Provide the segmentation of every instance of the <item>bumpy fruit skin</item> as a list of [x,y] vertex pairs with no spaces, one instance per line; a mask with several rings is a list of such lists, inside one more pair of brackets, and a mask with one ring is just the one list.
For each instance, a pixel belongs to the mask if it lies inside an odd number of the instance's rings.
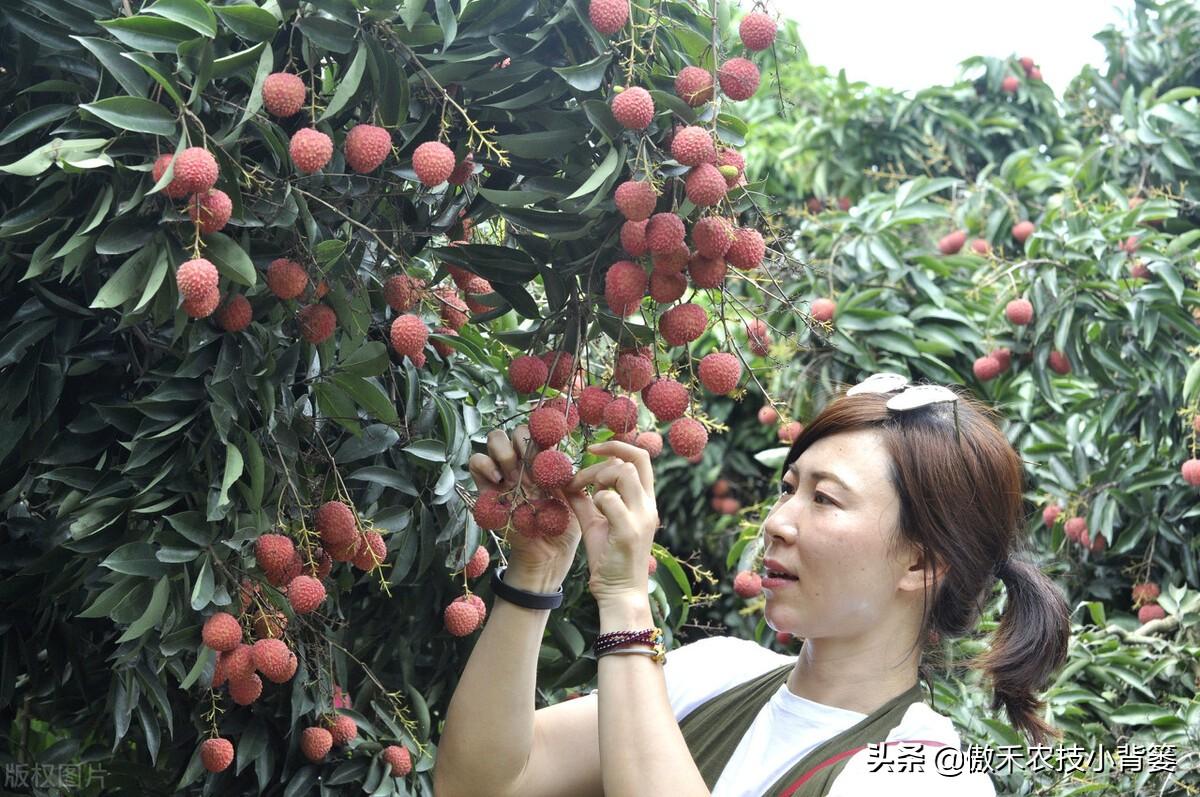
[[1001,373],[1000,362],[990,355],[986,355],[976,359],[973,364],[973,372],[976,378],[982,381],[988,381],[995,378]]
[[1006,76],[1002,82],[1002,90],[1007,93],[1016,93],[1020,84],[1020,80],[1014,76]]
[[540,499],[533,504],[535,511],[535,529],[537,534],[544,538],[551,538],[559,536],[565,532],[570,520],[570,511],[565,503],[553,497]]
[[357,523],[353,510],[342,501],[327,501],[319,507],[314,516],[314,524],[322,541],[333,546],[343,546],[354,540],[358,532]]
[[471,579],[477,578],[483,574],[487,569],[490,563],[490,555],[488,551],[484,546],[480,545],[476,549],[472,556],[465,566],[464,570],[467,577]]
[[[439,312],[441,318],[445,324],[456,331],[462,328],[468,321],[467,305],[453,285],[444,285],[436,288],[433,292]],[[490,293],[490,283],[488,287]]]
[[812,316],[817,322],[826,322],[830,321],[834,318],[836,311],[836,303],[831,299],[822,297],[814,300],[810,308]]
[[[189,192],[180,181],[176,173],[161,191],[169,198],[177,199],[188,196]],[[165,173],[172,159],[172,154],[162,154],[155,160],[152,170],[152,178],[155,184]]]
[[184,299],[180,307],[190,318],[204,318],[210,316],[219,306],[221,297],[218,288],[213,288],[198,296]]
[[358,730],[355,722],[353,718],[345,715],[338,715],[330,724],[328,730],[330,731],[333,743],[339,746],[344,746],[357,737]]
[[1000,366],[1001,373],[1008,371],[1011,365],[1011,351],[1006,347],[998,347],[987,354],[994,358]]
[[372,172],[384,162],[391,150],[391,137],[388,131],[384,128],[367,124],[357,124],[348,132],[344,144],[344,151],[347,164],[357,173],[364,174]]
[[225,672],[229,678],[236,679],[248,677],[255,672],[255,666],[253,658],[253,645],[242,643],[230,651],[219,654]]
[[261,694],[263,686],[261,678],[255,673],[246,678],[238,679],[231,679],[228,684],[230,696],[236,704],[245,706],[254,703]]
[[745,58],[732,58],[722,64],[718,70],[718,80],[722,91],[730,100],[739,101],[749,99],[757,90],[761,77],[757,66]]
[[429,328],[420,317],[412,314],[406,314],[395,317],[389,331],[389,339],[393,349],[400,355],[409,357],[415,360],[416,356],[422,353],[429,336]]
[[549,370],[544,361],[534,355],[522,355],[511,362],[508,372],[509,382],[517,393],[532,393],[542,388],[546,383],[549,377]]
[[653,213],[648,222],[646,232],[646,242],[651,252],[657,254],[669,254],[685,245],[686,229],[682,219],[674,213],[669,212]]
[[512,507],[508,497],[503,495],[499,491],[485,489],[480,492],[473,510],[473,517],[482,529],[495,531],[502,530],[508,525],[509,517]]
[[779,427],[777,431],[777,436],[780,442],[785,443],[794,443],[804,430],[804,425],[798,421],[793,421]]
[[700,337],[706,328],[708,319],[706,311],[698,305],[691,303],[686,303],[672,308],[661,316],[659,326],[660,333],[666,342],[671,346],[682,346]]
[[946,255],[950,255],[958,253],[965,244],[967,235],[966,231],[962,230],[956,230],[939,239],[938,247],[941,254]]
[[655,268],[650,275],[649,288],[650,295],[657,303],[668,303],[676,301],[683,296],[687,288],[687,277],[680,273]]
[[455,599],[444,610],[443,616],[444,626],[447,631],[454,636],[461,637],[469,635],[479,627],[480,622],[478,611],[468,602]]
[[269,289],[279,298],[285,300],[294,299],[302,294],[308,283],[308,277],[303,267],[295,261],[285,258],[277,258],[270,263],[266,275],[266,281]]
[[706,257],[698,254],[689,262],[688,273],[695,288],[711,289],[720,288],[724,283],[727,272],[726,262],[722,259]]
[[1064,531],[1067,538],[1078,541],[1088,532],[1086,521],[1083,517],[1076,516],[1067,520],[1064,527]]
[[1027,220],[1023,220],[1014,225],[1011,231],[1014,239],[1021,243],[1023,243],[1032,235],[1036,228],[1033,222]]
[[310,613],[320,606],[326,596],[326,590],[322,583],[315,578],[305,575],[300,575],[293,579],[287,586],[287,595],[290,605],[297,614],[305,614]]
[[528,426],[531,438],[535,442],[539,449],[546,450],[553,448],[568,434],[568,424],[566,416],[559,410],[548,406],[542,406],[532,412],[528,420]]
[[193,195],[188,204],[188,213],[193,222],[199,221],[201,231],[206,234],[216,232],[224,228],[232,216],[232,201],[226,193],[218,189],[211,189],[206,192]]
[[692,107],[698,107],[711,100],[713,95],[713,79],[711,73],[701,68],[693,66],[687,66],[682,69],[676,78],[674,86],[676,94]]
[[634,443],[637,447],[641,448],[647,451],[651,459],[657,458],[661,453],[663,449],[663,438],[657,431],[645,431],[637,434]]
[[740,270],[751,270],[760,266],[765,255],[766,249],[762,235],[754,228],[739,228],[734,231],[731,244],[725,255],[727,262]]
[[178,268],[176,274],[176,282],[180,295],[186,299],[196,299],[200,297],[209,295],[212,291],[217,289],[219,276],[216,268],[211,262],[203,258],[198,258],[184,262]]
[[1142,606],[1138,611],[1137,616],[1140,623],[1144,624],[1154,620],[1166,618],[1165,608],[1155,603]]
[[743,182],[745,167],[745,160],[737,151],[724,147],[718,150],[716,165],[721,169],[731,166],[736,170],[736,174],[731,175],[726,174],[727,185],[731,188]]
[[329,163],[333,153],[333,143],[331,138],[326,134],[313,128],[302,128],[293,134],[289,146],[289,153],[297,170],[304,174],[311,174],[321,170]]
[[175,160],[174,175],[173,182],[178,181],[180,189],[190,194],[205,192],[214,187],[219,175],[218,165],[214,156],[202,147],[190,147],[183,150]]
[[575,431],[578,428],[580,419],[577,402],[573,401],[568,402],[566,396],[561,395],[551,399],[546,402],[545,406],[556,410],[563,414],[566,419],[568,433]]
[[283,72],[269,74],[263,83],[262,90],[263,104],[268,113],[281,118],[287,118],[299,112],[303,106],[306,96],[306,87],[302,79],[295,74]]
[[1019,325],[1026,325],[1030,323],[1033,317],[1033,305],[1026,299],[1020,298],[1009,301],[1005,309],[1005,314],[1008,320],[1014,324]]
[[648,278],[643,268],[632,261],[618,261],[610,267],[605,276],[605,297],[609,308],[617,316],[626,317],[637,310],[646,294],[648,282]]
[[407,749],[403,747],[395,745],[390,745],[384,749],[382,756],[384,760],[390,767],[390,774],[394,777],[404,777],[412,771],[411,755]]
[[614,380],[621,387],[631,392],[636,392],[649,385],[653,377],[653,363],[650,359],[634,353],[623,353],[618,355],[617,361],[614,367]]
[[1062,512],[1062,508],[1055,503],[1044,508],[1042,515],[1043,522],[1047,529],[1051,529]]
[[328,339],[333,333],[336,327],[336,314],[331,308],[323,304],[308,305],[301,309],[298,315],[298,321],[302,337],[311,344],[319,344]]
[[372,572],[385,561],[387,553],[386,543],[383,538],[378,532],[371,531],[363,534],[360,540],[352,562],[355,567],[366,572]]
[[555,450],[547,450],[539,453],[534,457],[532,468],[533,479],[538,486],[548,490],[563,487],[570,482],[574,474],[573,464],[570,459],[565,453]]
[[290,538],[280,534],[262,534],[255,542],[255,557],[260,568],[267,573],[282,571],[286,569],[296,553],[295,545]]
[[654,211],[657,200],[657,195],[653,186],[650,182],[642,180],[632,180],[621,183],[614,192],[614,200],[618,210],[630,221],[643,221],[648,219]]
[[643,130],[648,127],[653,119],[655,108],[650,93],[643,88],[634,86],[626,89],[614,97],[611,108],[615,119],[626,129],[637,130]]
[[686,166],[697,166],[703,163],[715,163],[717,155],[711,133],[705,128],[695,125],[682,127],[676,130],[671,142],[671,155],[679,163]]
[[476,299],[477,296],[485,296],[494,292],[490,282],[483,277],[472,276],[463,289],[466,307],[473,313],[481,313],[488,312],[492,307]]
[[1160,594],[1160,586],[1155,582],[1145,582],[1132,585],[1131,592],[1132,599],[1136,607],[1156,601]]
[[620,239],[623,249],[632,257],[641,257],[649,251],[645,238],[645,231],[648,221],[627,221],[621,226]]
[[588,11],[589,19],[596,30],[605,36],[610,36],[621,30],[625,25],[628,19],[630,11],[630,5],[629,0],[590,0]]
[[[462,161],[457,164],[447,179],[450,184],[456,186],[461,186],[465,184],[474,173],[475,164],[472,152],[468,152],[465,156]],[[470,234],[465,221],[464,224],[464,238],[469,240]]]
[[739,25],[739,36],[744,46],[751,51],[761,51],[770,47],[774,40],[776,33],[776,23],[768,16],[760,12],[753,12],[743,17]]
[[761,356],[765,356],[769,353],[770,339],[768,328],[765,322],[761,319],[753,319],[746,323],[746,331],[749,347],[754,354]]
[[276,683],[282,683],[290,677],[289,671],[290,667],[289,660],[294,654],[281,639],[268,638],[256,641],[253,646],[253,656],[255,668],[270,680]]
[[682,417],[687,408],[689,400],[689,392],[684,385],[674,379],[656,379],[643,393],[643,401],[652,414],[660,421],[672,421]]
[[234,650],[242,641],[242,629],[236,618],[226,612],[216,612],[205,621],[202,630],[202,639],[204,644],[214,650],[221,652]]
[[306,758],[314,763],[320,763],[331,750],[333,743],[333,737],[329,730],[314,726],[304,729],[301,736],[300,747]]
[[715,394],[722,395],[728,394],[736,388],[741,375],[741,363],[735,355],[725,352],[715,352],[707,355],[701,359],[698,369],[698,375],[701,382],[704,387]]
[[701,219],[694,224],[692,230],[692,241],[698,253],[709,258],[724,258],[734,240],[734,229],[732,224],[724,218],[717,216],[710,216]]
[[777,410],[773,407],[769,405],[765,405],[759,409],[757,415],[758,421],[765,426],[771,426],[778,422],[779,416]]
[[456,164],[453,152],[449,147],[439,141],[429,141],[421,144],[414,150],[412,157],[412,165],[415,173],[422,184],[428,187],[433,187],[447,181],[449,177],[453,172]]
[[630,398],[622,396],[614,399],[606,405],[603,411],[603,424],[617,434],[624,434],[632,431],[636,428],[638,411],[636,405]]
[[687,267],[691,253],[685,244],[681,244],[671,251],[652,254],[652,262],[656,271],[680,273]]
[[749,571],[741,571],[736,574],[734,581],[734,590],[737,595],[745,599],[752,598],[761,594],[761,577],[756,573]]
[[217,773],[223,771],[230,766],[234,757],[234,748],[232,742],[227,739],[218,737],[208,739],[201,744],[200,755],[202,764],[208,772]]
[[691,169],[685,179],[685,192],[688,199],[695,205],[699,207],[708,207],[718,204],[725,195],[728,187],[724,177],[715,166],[709,163],[703,163]]
[[425,286],[425,281],[405,274],[398,274],[389,278],[384,287],[384,296],[387,303],[392,309],[398,312],[406,312],[416,305]]
[[1200,485],[1200,459],[1192,458],[1183,463],[1181,467],[1181,474],[1185,482],[1192,486],[1196,486]]
[[698,456],[702,453],[707,443],[708,435],[702,424],[694,419],[684,417],[673,422],[668,433],[668,439],[673,450],[681,456],[686,457]]
[[602,425],[604,410],[613,399],[612,394],[597,386],[588,385],[581,392],[578,400],[580,420],[584,423],[593,427]]
[[554,390],[564,390],[574,370],[575,361],[573,353],[556,350],[550,350],[541,354],[540,358],[546,365],[548,370],[547,385]]

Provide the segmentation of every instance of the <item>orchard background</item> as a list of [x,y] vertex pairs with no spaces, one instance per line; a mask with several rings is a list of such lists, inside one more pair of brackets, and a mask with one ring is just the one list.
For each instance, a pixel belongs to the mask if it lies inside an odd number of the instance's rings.
[[[637,400],[639,431],[667,439],[655,462],[662,528],[651,582],[653,609],[673,644],[729,632],[789,650],[761,621],[761,597],[733,577],[752,565],[757,524],[795,424],[813,416],[837,385],[881,369],[964,387],[998,406],[1027,469],[1030,545],[1073,605],[1070,661],[1046,691],[1049,718],[1086,751],[1126,743],[1179,745],[1177,772],[994,774],[1000,794],[1182,794],[1199,786],[1200,667],[1196,468],[1200,373],[1200,227],[1200,9],[1193,1],[1139,2],[1127,24],[1098,33],[1109,55],[1104,73],[1087,68],[1056,98],[1024,53],[988,53],[965,62],[961,80],[904,97],[811,66],[792,22],[763,50],[761,17],[738,33],[749,6],[655,0],[621,18],[622,0],[227,2],[196,0],[33,0],[0,8],[0,507],[3,512],[0,667],[6,778],[35,767],[84,764],[79,793],[429,794],[441,718],[474,638],[459,596],[491,591],[464,569],[481,544],[499,561],[505,531],[480,529],[465,461],[492,428],[522,423],[543,397],[576,401],[587,384]],[[1005,593],[998,586],[976,638],[940,640],[929,652],[937,709],[952,716],[969,744],[1021,744],[965,661],[985,648]],[[580,559],[541,647],[538,705],[562,700],[594,683],[597,620]],[[673,213],[688,223],[720,217],[739,230],[724,257],[678,251]],[[674,439],[640,391],[650,376],[686,385],[686,420]],[[647,232],[616,199],[618,185],[649,180],[659,221]],[[581,423],[558,447],[580,465],[583,443],[615,435],[616,422]],[[535,392],[516,392],[510,363],[551,352]],[[234,760],[227,762],[200,756],[205,739],[229,739]],[[661,320],[680,302],[704,311],[696,325]],[[644,286],[622,259],[659,274]],[[676,85],[686,66],[700,92]]]

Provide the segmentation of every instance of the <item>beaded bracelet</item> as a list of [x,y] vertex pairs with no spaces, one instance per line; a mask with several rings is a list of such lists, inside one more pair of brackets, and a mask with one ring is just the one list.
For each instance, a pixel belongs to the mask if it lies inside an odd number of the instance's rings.
[[649,644],[654,644],[662,641],[662,630],[656,627],[637,631],[622,631],[610,632],[599,635],[596,639],[593,648],[593,652],[598,654],[604,651],[634,642],[645,642]]

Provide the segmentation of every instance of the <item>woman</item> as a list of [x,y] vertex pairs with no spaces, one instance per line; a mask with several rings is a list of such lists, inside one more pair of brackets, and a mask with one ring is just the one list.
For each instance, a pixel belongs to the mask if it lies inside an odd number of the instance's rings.
[[[1021,462],[986,408],[943,387],[908,387],[904,378],[878,374],[832,401],[793,443],[781,475],[781,495],[762,525],[767,623],[805,640],[798,657],[781,656],[748,641],[725,637],[701,640],[674,650],[660,667],[647,644],[627,644],[628,655],[599,655],[597,692],[534,712],[536,661],[549,610],[523,607],[498,596],[449,706],[434,774],[438,797],[577,795],[857,795],[882,786],[894,794],[993,795],[986,773],[942,775],[936,763],[960,746],[951,722],[923,703],[918,680],[921,648],[934,632],[943,638],[970,634],[998,576],[1007,586],[1007,602],[990,651],[974,664],[991,676],[994,709],[1005,706],[1010,723],[1037,742],[1055,731],[1037,716],[1036,694],[1065,658],[1069,627],[1066,603],[1052,581],[1016,552],[1022,527]],[[589,588],[598,603],[602,633],[652,629],[645,564],[658,522],[649,457],[634,446],[609,440],[590,449],[608,460],[582,469],[563,492],[578,521],[560,538],[531,540],[510,534],[513,550],[499,589],[518,602],[536,604],[562,584],[582,536],[589,561]],[[509,440],[501,431],[489,434],[489,454],[473,455],[469,465],[479,487],[510,489],[520,469],[519,451],[531,452],[523,427]],[[918,762],[921,773],[878,765],[882,760]]]

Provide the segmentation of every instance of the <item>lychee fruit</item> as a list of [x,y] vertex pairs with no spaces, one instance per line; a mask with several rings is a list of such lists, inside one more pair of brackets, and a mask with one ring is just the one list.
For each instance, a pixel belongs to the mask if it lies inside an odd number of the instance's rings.
[[335,500],[326,502],[319,507],[314,516],[315,527],[323,542],[333,546],[343,546],[354,540],[358,533],[357,522],[353,511],[345,502]]
[[665,341],[671,346],[682,346],[698,338],[704,333],[708,320],[707,314],[703,307],[692,303],[685,303],[667,310],[661,317],[659,323],[659,331]]
[[175,160],[173,183],[178,182],[180,190],[190,194],[206,192],[214,186],[219,176],[218,165],[213,155],[202,147],[190,147],[183,150]]
[[544,361],[534,355],[522,355],[511,362],[508,371],[508,379],[514,390],[518,393],[532,393],[542,388],[548,380],[549,370]]
[[382,757],[385,762],[390,768],[390,773],[392,777],[404,777],[412,771],[411,755],[407,749],[403,747],[395,745],[389,745],[383,750]]
[[387,547],[386,542],[378,532],[368,531],[361,536],[352,562],[353,566],[365,572],[371,572],[385,561],[387,554]]
[[425,286],[425,281],[405,274],[398,274],[389,278],[385,284],[384,291],[385,300],[392,309],[398,312],[406,312],[416,305]]
[[1042,81],[1042,73],[1038,67],[1034,67],[1027,73],[1027,77],[1031,80],[1036,81]]
[[528,421],[528,428],[532,439],[539,449],[546,450],[551,449],[559,443],[568,433],[567,417],[560,411],[551,407],[543,406],[533,411],[530,415]]
[[211,189],[203,193],[198,193],[192,196],[188,204],[188,213],[193,222],[198,222],[202,233],[207,234],[216,232],[224,228],[232,216],[232,201],[226,193],[218,189]]
[[1018,298],[1008,302],[1005,308],[1005,314],[1008,320],[1014,324],[1019,325],[1028,325],[1032,320],[1034,311],[1032,304],[1029,300],[1022,298]]
[[684,274],[677,272],[655,268],[651,273],[649,283],[649,292],[654,301],[661,304],[671,303],[681,298],[686,291],[688,282]]
[[720,288],[724,283],[727,271],[727,265],[723,259],[706,257],[698,253],[689,262],[688,273],[694,286],[703,289],[711,289]]
[[311,174],[321,170],[328,164],[332,157],[333,151],[333,141],[328,135],[314,128],[302,128],[292,135],[289,146],[289,153],[297,170],[304,174]]
[[1066,355],[1058,351],[1051,351],[1048,356],[1047,362],[1049,367],[1057,373],[1061,375],[1068,375],[1071,371],[1071,365]]
[[1088,532],[1086,521],[1083,517],[1076,516],[1067,520],[1064,527],[1064,531],[1067,538],[1078,541]]
[[286,569],[296,553],[295,545],[290,538],[284,535],[267,533],[260,535],[255,542],[255,557],[260,568],[267,573],[274,571],[278,572]]
[[707,258],[724,258],[734,240],[734,228],[727,219],[717,216],[710,216],[701,219],[694,224],[691,232],[692,240],[697,252]]
[[688,199],[695,205],[699,207],[706,207],[718,204],[725,195],[727,190],[727,185],[724,177],[715,166],[709,163],[702,163],[691,169],[685,179],[685,192]]
[[[188,196],[189,192],[180,181],[177,172],[161,191],[169,198],[177,199]],[[155,160],[152,169],[152,178],[155,184],[162,178],[171,162],[173,155],[165,152]]]
[[634,443],[637,447],[647,451],[651,459],[655,459],[661,454],[663,447],[663,438],[657,431],[644,431],[637,434]]
[[[455,350],[453,344],[438,340],[432,340],[431,345],[442,357],[449,358]],[[456,337],[460,334],[455,330],[451,328],[443,326],[439,326],[432,329],[432,334],[452,337]]]
[[551,538],[559,536],[565,532],[569,524],[570,518],[570,511],[566,503],[556,498],[550,497],[537,500],[533,505],[535,510],[535,528],[538,535],[544,538]]
[[509,517],[512,507],[508,497],[495,490],[485,490],[481,491],[477,499],[473,511],[473,516],[477,524],[483,529],[495,531],[502,530],[508,525]]
[[223,771],[230,766],[234,757],[234,748],[231,741],[224,738],[217,737],[205,740],[202,744],[200,750],[200,756],[202,764],[207,771],[214,773]]
[[580,419],[578,407],[576,401],[568,401],[567,397],[561,395],[548,400],[544,406],[555,409],[564,414],[567,424],[567,429],[568,433],[575,431],[578,428]]
[[329,730],[315,725],[304,729],[301,736],[300,745],[301,751],[307,759],[314,763],[320,763],[331,750],[333,743],[333,737]]
[[[610,310],[616,315],[622,317],[630,315],[636,311],[646,294],[648,279],[644,269],[633,261],[618,261],[609,268],[605,277],[605,297]],[[674,215],[672,214],[656,214],[655,218],[662,215]]]
[[651,259],[656,271],[681,273],[686,267],[692,254],[685,244],[681,244],[675,248],[667,252],[654,253]]
[[308,283],[308,277],[303,267],[295,261],[285,258],[279,258],[274,260],[269,264],[266,275],[266,280],[268,287],[278,298],[286,300],[294,299],[302,294]]
[[242,642],[242,629],[236,618],[226,612],[216,612],[205,621],[202,630],[202,640],[205,645],[219,652],[230,651],[234,649]]
[[682,69],[677,76],[674,85],[675,93],[691,107],[698,107],[711,100],[713,95],[713,78],[710,72],[701,68],[693,66],[687,66]]
[[1043,522],[1047,529],[1051,529],[1062,511],[1062,508],[1056,504],[1051,504],[1043,509],[1042,517]]
[[715,394],[722,395],[728,394],[736,388],[741,375],[741,363],[734,354],[723,352],[713,352],[703,357],[699,363],[698,374],[701,383],[706,389]]
[[1144,624],[1154,620],[1166,618],[1166,611],[1158,603],[1144,605],[1137,611],[1138,622]]
[[1036,228],[1033,222],[1028,220],[1024,220],[1014,224],[1011,231],[1014,239],[1021,243],[1023,243],[1032,235]]
[[798,421],[792,421],[788,423],[781,425],[777,431],[777,436],[780,442],[789,444],[794,443],[804,430],[804,425]]
[[1184,462],[1181,467],[1181,474],[1185,482],[1192,486],[1196,486],[1200,485],[1200,460],[1194,457]]
[[618,434],[630,432],[636,428],[638,411],[636,405],[630,398],[622,396],[615,398],[604,407],[603,414],[603,421],[605,426]]
[[532,473],[535,483],[543,489],[550,490],[563,487],[570,482],[574,475],[574,469],[571,459],[563,452],[556,450],[545,450],[537,454],[534,458],[532,466]]
[[686,229],[682,219],[674,213],[668,212],[654,213],[649,219],[646,230],[646,242],[651,252],[657,255],[667,255],[685,246]]
[[753,12],[743,17],[739,25],[739,35],[744,46],[750,51],[761,51],[770,47],[774,40],[776,33],[776,23],[768,16],[760,12]]
[[357,737],[358,731],[357,726],[353,718],[346,715],[339,715],[329,723],[328,729],[332,738],[333,744],[340,746],[344,746]]
[[485,572],[490,563],[490,555],[486,547],[479,545],[476,549],[464,568],[466,576],[471,579],[477,578]]
[[393,319],[389,332],[389,340],[393,348],[398,354],[412,358],[422,353],[429,336],[429,328],[419,316],[412,314],[402,314]]
[[745,160],[739,153],[729,148],[722,148],[718,150],[716,165],[724,176],[728,187],[732,188],[743,183],[745,167]]
[[761,319],[755,319],[749,320],[746,324],[746,332],[750,350],[755,354],[759,356],[766,356],[769,352],[769,348],[771,341],[766,323]]
[[546,384],[554,390],[564,390],[574,370],[574,355],[570,352],[551,350],[543,353],[540,357],[547,367],[548,373]]
[[1007,93],[1016,93],[1020,84],[1020,80],[1014,76],[1006,76],[1002,81],[1002,90]]
[[1133,262],[1130,268],[1130,278],[1146,280],[1151,279],[1152,273],[1146,264],[1142,260],[1138,259]]
[[763,237],[755,228],[739,228],[734,231],[732,242],[725,255],[727,262],[740,270],[749,270],[757,268],[762,263],[766,249]]
[[640,221],[647,220],[654,211],[657,200],[657,194],[651,182],[643,180],[629,180],[618,185],[614,193],[614,200],[617,208],[628,221]]
[[[451,173],[447,178],[448,183],[455,186],[461,186],[465,184],[474,173],[475,164],[472,152],[468,152],[463,159],[456,165]],[[470,231],[467,222],[469,220],[464,220],[464,230],[463,235],[464,239],[469,239]]]
[[384,128],[367,124],[357,124],[348,133],[344,142],[344,151],[346,163],[351,169],[360,174],[366,174],[372,172],[384,162],[391,151],[392,143],[390,133]]
[[704,449],[708,440],[708,435],[703,425],[694,419],[685,417],[676,420],[671,424],[668,434],[668,439],[673,450],[682,457],[690,457],[699,455]]
[[458,637],[464,637],[475,631],[480,626],[480,619],[476,608],[469,603],[460,599],[456,599],[445,607],[443,614],[444,627],[452,635]]
[[213,291],[217,290],[219,276],[216,268],[209,260],[202,258],[185,261],[176,271],[176,282],[179,293],[185,299],[196,299],[209,296]]
[[987,354],[996,360],[1000,367],[1000,373],[1008,371],[1011,365],[1011,351],[1006,347],[997,347]]
[[306,614],[315,610],[324,600],[326,596],[325,586],[316,578],[305,575],[300,575],[293,579],[287,586],[287,595],[289,603],[297,614]]
[[232,679],[245,678],[254,673],[256,668],[253,657],[253,646],[245,643],[240,643],[233,650],[219,654],[222,661],[225,673]]
[[982,381],[988,381],[998,376],[1001,371],[1000,363],[993,357],[989,355],[985,355],[976,359],[973,364],[973,372],[976,378]]
[[614,369],[614,381],[623,388],[631,392],[637,392],[650,383],[653,377],[653,362],[648,358],[632,353],[623,353],[618,356]]
[[620,237],[622,247],[631,257],[639,257],[644,255],[649,251],[645,239],[645,231],[648,221],[625,221],[621,228]]
[[989,242],[980,238],[976,238],[971,241],[971,247],[973,251],[980,255],[988,255],[992,249]]
[[335,312],[325,304],[315,304],[303,307],[298,314],[298,321],[302,337],[311,344],[319,344],[328,339],[334,332],[337,320]]
[[249,705],[256,701],[261,694],[263,686],[261,678],[255,673],[245,678],[231,679],[228,683],[229,693],[234,702],[239,705]]
[[963,230],[956,230],[942,237],[938,243],[938,248],[941,254],[946,255],[950,255],[958,253],[962,248],[966,241],[967,233]]
[[453,172],[456,164],[453,151],[443,143],[436,141],[428,141],[419,145],[414,151],[412,157],[412,167],[420,182],[427,187],[433,187],[445,182]]
[[1133,584],[1131,591],[1132,598],[1136,608],[1144,604],[1153,602],[1157,600],[1160,594],[1160,587],[1155,581]]
[[294,115],[302,109],[306,98],[306,87],[302,79],[295,74],[283,72],[269,74],[264,81],[261,92],[264,107],[271,115],[282,118],[286,118]]
[[263,675],[274,683],[284,683],[294,675],[297,663],[295,655],[282,640],[273,638],[257,640],[253,646],[253,656],[255,667]]
[[595,385],[589,385],[584,388],[578,399],[579,409],[579,415],[582,422],[593,427],[603,424],[604,410],[613,399],[612,394]]
[[734,101],[740,101],[748,99],[757,91],[761,78],[759,70],[755,64],[747,59],[738,57],[730,59],[721,64],[718,70],[718,80],[722,91],[725,96]]
[[625,25],[628,19],[630,11],[630,5],[629,0],[590,0],[588,11],[589,19],[596,30],[604,36],[610,36],[621,30]]
[[643,88],[635,86],[627,88],[614,97],[611,108],[614,117],[625,129],[644,130],[651,123],[655,110],[654,104],[650,94]]
[[693,125],[680,128],[674,134],[671,144],[671,153],[673,158],[682,165],[695,167],[703,163],[713,164],[716,159],[716,152],[711,133],[705,128],[698,126]]
[[467,283],[464,289],[465,306],[473,313],[482,313],[490,311],[492,307],[480,301],[475,297],[491,295],[494,291],[489,281],[479,276],[473,276]]
[[760,575],[751,571],[745,570],[738,572],[735,576],[733,586],[734,592],[740,597],[744,599],[749,599],[760,595],[762,590],[761,579]]
[[770,405],[765,405],[759,409],[757,415],[758,421],[765,426],[771,426],[778,422],[779,416],[777,410]]
[[826,322],[830,321],[834,318],[836,310],[836,303],[831,299],[822,297],[812,301],[810,310],[813,319],[819,322]]

